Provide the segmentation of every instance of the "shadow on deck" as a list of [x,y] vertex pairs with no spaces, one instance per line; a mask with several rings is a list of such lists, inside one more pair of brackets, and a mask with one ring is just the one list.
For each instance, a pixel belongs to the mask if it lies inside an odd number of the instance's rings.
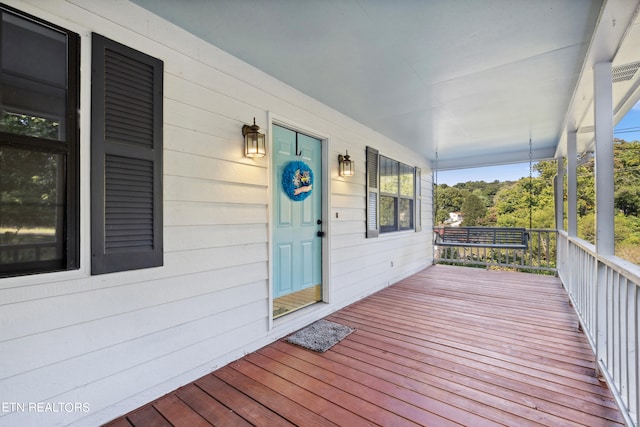
[[329,316],[329,320],[354,327],[356,331],[327,352],[320,354],[280,341],[259,350],[112,422],[108,426],[190,425],[280,425],[325,426],[329,425],[438,426],[458,425],[475,426],[503,425],[512,426],[607,426],[625,425],[608,387],[596,378],[594,356],[585,337],[578,329],[578,320],[558,279],[554,277],[436,265]]

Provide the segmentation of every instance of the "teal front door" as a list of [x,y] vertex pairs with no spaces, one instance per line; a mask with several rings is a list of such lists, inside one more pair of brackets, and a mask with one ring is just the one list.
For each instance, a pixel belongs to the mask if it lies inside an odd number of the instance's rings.
[[274,222],[273,235],[273,282],[274,316],[280,315],[317,301],[321,299],[322,277],[322,236],[317,233],[322,231],[322,144],[320,140],[274,124],[273,129],[273,165],[272,170]]

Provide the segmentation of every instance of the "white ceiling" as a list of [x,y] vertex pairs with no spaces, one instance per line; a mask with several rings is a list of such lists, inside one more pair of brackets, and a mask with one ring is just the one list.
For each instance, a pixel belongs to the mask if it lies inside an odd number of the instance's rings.
[[[611,60],[626,35],[627,60],[640,61],[640,35],[631,35],[629,24],[638,5],[638,0],[608,0],[603,8],[600,0],[233,0],[132,0],[138,4],[301,91],[433,160],[436,152],[442,169],[525,161],[529,160],[529,138],[534,146],[534,158],[550,158],[561,152],[565,129],[575,130],[589,125],[588,107],[592,91],[588,78],[593,61]],[[625,89],[625,96],[638,98],[636,85],[636,89]],[[588,134],[581,144],[588,146]]]

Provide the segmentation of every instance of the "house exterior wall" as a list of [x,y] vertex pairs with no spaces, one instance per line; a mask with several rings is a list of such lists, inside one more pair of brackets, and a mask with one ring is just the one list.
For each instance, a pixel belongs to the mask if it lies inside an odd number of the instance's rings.
[[[80,119],[81,157],[81,269],[73,271],[0,279],[0,426],[57,425],[94,425],[106,422],[203,375],[340,308],[431,265],[431,166],[415,153],[301,93],[127,1],[79,0],[4,0],[7,5],[76,32],[81,35],[81,96]],[[92,276],[90,270],[90,116],[91,36],[93,31],[164,61],[164,267]],[[272,119],[318,133],[325,138],[328,236],[325,245],[325,301],[273,321],[270,308],[270,156],[256,160],[243,157],[241,127],[253,119],[268,133]],[[384,234],[375,239],[365,239],[365,148],[374,145],[384,155],[422,169],[422,231]],[[356,176],[348,179],[337,176],[337,156],[347,150],[356,164]]]

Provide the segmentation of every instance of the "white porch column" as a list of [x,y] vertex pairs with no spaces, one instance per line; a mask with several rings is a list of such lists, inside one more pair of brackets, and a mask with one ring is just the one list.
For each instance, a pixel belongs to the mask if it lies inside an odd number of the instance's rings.
[[[614,193],[613,150],[613,119],[611,62],[602,62],[594,65],[594,113],[595,135],[595,191],[596,229],[596,254],[601,255],[613,255],[615,251],[614,228]],[[608,346],[607,296],[608,292],[607,267],[598,260],[596,270],[597,274],[596,291],[596,358],[606,366],[608,362],[609,355],[607,350]],[[597,365],[597,375],[601,376],[600,365]]]
[[595,164],[596,200],[595,204],[596,214],[596,252],[601,255],[613,255],[615,250],[614,229],[614,179],[613,120],[612,85],[612,77],[611,62],[603,62],[594,65],[594,107],[595,129]]
[[569,237],[577,237],[577,132],[568,132],[567,137],[567,172],[568,190],[567,194],[568,204],[568,210],[567,214],[568,222],[568,228],[567,230]]
[[560,158],[556,159],[557,163],[557,173],[555,183],[555,203],[556,225],[557,230],[564,230],[564,158]]

